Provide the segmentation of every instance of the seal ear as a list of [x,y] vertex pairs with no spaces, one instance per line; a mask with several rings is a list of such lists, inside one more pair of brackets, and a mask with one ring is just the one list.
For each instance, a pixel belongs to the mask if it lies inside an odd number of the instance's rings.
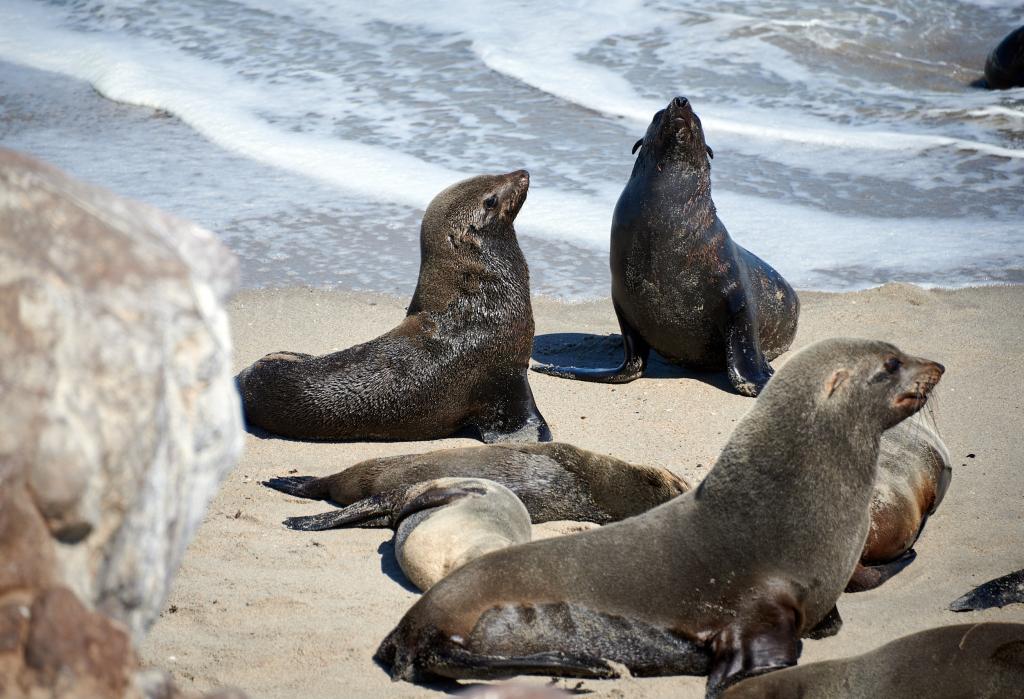
[[635,154],[638,149],[642,146],[644,139],[640,138],[634,145],[632,149],[631,154]]
[[714,154],[713,149],[709,146],[705,145],[706,149],[708,155],[710,159],[714,159]]
[[849,378],[850,374],[848,370],[844,369],[838,369],[831,376],[826,385],[827,397],[831,397],[838,387]]

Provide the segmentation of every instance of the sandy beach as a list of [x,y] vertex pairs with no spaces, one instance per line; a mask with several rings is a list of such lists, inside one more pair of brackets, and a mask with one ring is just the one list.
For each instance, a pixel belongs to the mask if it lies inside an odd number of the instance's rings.
[[[263,479],[288,473],[327,475],[369,457],[475,445],[474,439],[448,439],[432,442],[318,444],[247,436],[246,453],[212,504],[182,566],[166,608],[141,650],[145,663],[166,668],[188,690],[235,684],[254,697],[424,697],[440,691],[392,681],[371,659],[377,645],[419,595],[403,579],[392,555],[389,530],[289,531],[280,524],[284,517],[318,513],[332,505],[290,497],[259,485]],[[1024,375],[1024,286],[937,290],[891,284],[870,291],[837,294],[805,292],[795,350],[829,336],[844,335],[885,339],[906,351],[942,362],[948,368],[932,405],[937,426],[952,455],[954,472],[951,489],[916,546],[918,558],[911,566],[878,590],[841,597],[838,606],[846,624],[835,638],[805,642],[801,663],[861,653],[905,634],[940,625],[993,620],[1024,622],[1024,605],[960,615],[945,610],[951,600],[988,579],[1024,567],[1024,447],[1021,442]],[[695,374],[657,363],[650,377],[620,386],[589,384],[530,374],[536,400],[557,439],[635,462],[663,466],[696,483],[706,474],[739,418],[752,406],[752,400],[727,392],[724,376]],[[243,292],[230,304],[237,370],[276,349],[325,354],[372,338],[393,327],[403,317],[407,298],[297,288]],[[571,305],[537,297],[535,359],[550,361],[561,351],[603,364],[617,359],[617,327],[609,300]],[[703,697],[705,677],[584,681],[594,697]],[[792,352],[775,361],[777,369]]]

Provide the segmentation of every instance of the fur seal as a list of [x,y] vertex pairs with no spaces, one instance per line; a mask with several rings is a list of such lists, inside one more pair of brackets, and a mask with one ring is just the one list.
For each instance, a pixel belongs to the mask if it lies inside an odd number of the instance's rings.
[[733,241],[718,216],[711,197],[710,148],[706,145],[701,123],[686,98],[676,97],[666,108],[656,113],[643,139],[633,147],[639,151],[632,173],[615,207],[611,231],[612,302],[622,333],[625,361],[615,370],[534,365],[535,371],[566,378],[615,383],[630,382],[645,373],[651,347],[672,362],[703,370],[728,370],[730,382],[741,395],[756,396],[773,373],[768,362],[789,348],[796,331],[800,300],[790,285],[769,265]]
[[486,553],[531,540],[531,527],[529,513],[512,491],[490,480],[471,478],[444,478],[417,484],[406,491],[406,498],[395,518],[396,533],[394,539],[396,559],[407,578],[421,590],[427,590],[457,567]]
[[1018,603],[1024,603],[1024,568],[989,581],[979,586],[952,602],[949,607],[954,612],[973,611],[995,607],[1000,608],[1009,604]]
[[286,523],[294,529],[318,530],[352,526],[373,527],[391,526],[407,489],[417,483],[444,477],[484,478],[497,482],[513,491],[526,507],[533,523],[561,520],[586,521],[602,524],[627,518],[648,510],[690,489],[689,484],[666,469],[637,465],[562,443],[524,445],[509,444],[441,450],[424,453],[366,460],[338,473],[321,478],[305,477],[279,477],[266,481],[263,485],[299,497],[332,500],[347,507],[317,515],[291,518]]
[[634,675],[709,674],[709,694],[743,677],[795,664],[803,637],[829,618],[862,552],[869,528],[869,511],[882,433],[921,408],[945,369],[937,363],[905,355],[889,343],[838,338],[816,343],[789,359],[735,429],[718,460],[699,487],[644,514],[577,535],[528,543],[488,554],[459,568],[420,598],[378,648],[375,658],[398,680],[423,681],[436,677],[479,678],[526,674],[614,677],[616,664],[623,665]]
[[999,699],[1021,695],[1024,687],[1024,624],[1002,623],[983,623],[940,627],[905,636],[864,654],[848,658],[820,662],[786,669],[741,681],[723,692],[722,699],[800,699],[804,697],[856,699],[917,699],[923,697],[931,699]]
[[263,357],[236,377],[248,423],[290,438],[317,440],[413,440],[441,438],[467,427],[475,428],[483,441],[550,441],[549,427],[536,407],[527,376],[534,331],[527,267],[512,224],[526,198],[530,175],[521,170],[502,175],[473,177],[450,186],[435,197],[424,214],[421,230],[421,264],[418,283],[406,317],[394,330],[366,343],[324,356],[279,352]]
[[877,587],[908,565],[917,556],[912,547],[920,536],[929,517],[939,506],[951,481],[952,473],[949,454],[940,437],[922,420],[914,418],[903,421],[885,433],[881,439],[877,481],[871,503],[871,525],[863,553],[846,591],[857,592]]
[[1001,90],[1024,86],[1024,25],[1008,34],[989,54],[986,60],[984,71],[984,77],[972,83],[973,86],[990,89]]

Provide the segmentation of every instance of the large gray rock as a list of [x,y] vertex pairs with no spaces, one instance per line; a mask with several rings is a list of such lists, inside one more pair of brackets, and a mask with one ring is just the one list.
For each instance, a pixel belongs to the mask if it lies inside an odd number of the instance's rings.
[[242,443],[241,414],[231,372],[228,318],[222,305],[236,283],[237,262],[211,233],[149,207],[77,181],[55,169],[11,151],[0,149],[0,397],[0,487],[26,492],[55,543],[53,582],[70,587],[87,605],[127,625],[137,643],[160,611],[185,549],[219,483],[236,462]]

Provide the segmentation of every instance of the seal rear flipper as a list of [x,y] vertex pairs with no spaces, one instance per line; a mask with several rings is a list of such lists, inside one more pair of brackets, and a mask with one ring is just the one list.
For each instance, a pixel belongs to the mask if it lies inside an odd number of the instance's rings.
[[357,527],[368,528],[383,528],[392,527],[395,519],[395,503],[400,499],[405,489],[396,489],[372,496],[338,509],[310,516],[292,517],[285,519],[283,524],[291,529],[306,531],[318,531],[341,528]]
[[858,562],[853,574],[844,591],[848,593],[855,593],[875,589],[901,571],[916,559],[916,551],[911,548],[894,560],[886,563],[874,565],[865,565]]
[[641,377],[646,370],[650,353],[650,346],[624,318],[622,313],[616,303],[615,308],[623,341],[624,360],[618,368],[589,368],[538,364],[532,367],[534,371],[555,377],[603,383],[627,383]]
[[796,665],[802,648],[799,630],[803,623],[803,609],[797,598],[790,590],[781,589],[774,596],[751,602],[750,606],[739,609],[735,620],[716,634],[712,641],[712,662],[707,684],[706,699],[714,699],[727,687],[745,678]]
[[764,387],[773,374],[773,370],[761,351],[756,320],[747,300],[741,297],[743,292],[738,292],[729,298],[730,316],[726,329],[726,360],[729,379],[734,388],[742,395],[756,397]]
[[327,487],[319,478],[311,476],[282,476],[273,478],[260,482],[264,486],[293,496],[311,499],[323,499],[328,496]]
[[503,386],[497,382],[486,392],[493,397],[492,401],[481,414],[475,417],[471,422],[478,432],[482,441],[488,444],[499,442],[512,442],[531,443],[552,441],[552,436],[549,426],[536,405],[528,379],[527,373],[524,369],[520,374]]
[[957,612],[979,610],[995,607],[999,608],[1014,603],[1024,603],[1024,569],[988,581],[952,602],[949,606],[950,610]]
[[400,511],[393,518],[392,526],[397,529],[403,520],[414,513],[433,508],[442,507],[465,497],[486,495],[487,491],[483,487],[468,486],[464,487],[436,488],[423,493],[404,505]]

